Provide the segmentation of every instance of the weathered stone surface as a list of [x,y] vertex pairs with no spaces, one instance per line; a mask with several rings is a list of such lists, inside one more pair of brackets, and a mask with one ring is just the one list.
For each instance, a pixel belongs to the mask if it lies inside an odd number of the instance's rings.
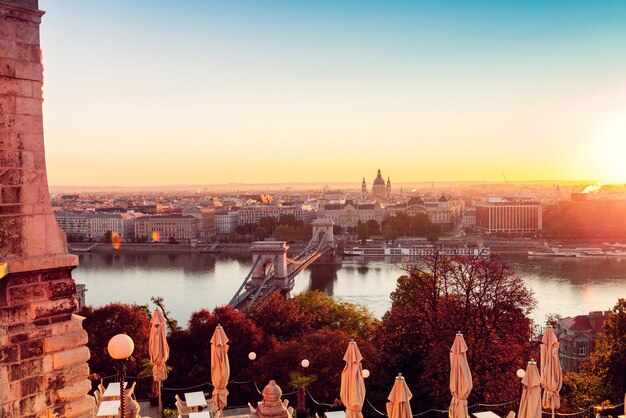
[[72,315],[76,308],[75,285],[70,271],[78,264],[76,256],[68,254],[65,236],[56,223],[50,203],[47,181],[43,139],[42,98],[43,71],[39,43],[39,25],[43,12],[37,10],[37,0],[0,0],[0,260],[8,265],[8,273],[0,278],[0,418],[93,416],[93,398],[86,395],[91,386],[87,380],[89,351],[85,346],[86,338],[81,318]]
[[40,375],[25,379],[21,381],[21,397],[24,398],[32,395],[42,391],[44,384],[44,380],[43,376]]
[[86,344],[88,340],[88,335],[84,330],[80,330],[80,331],[69,333],[62,335],[58,335],[51,337],[45,339],[45,353],[52,353],[62,351],[71,348],[81,346]]
[[63,314],[72,314],[77,308],[77,303],[74,297],[70,299],[52,300],[34,303],[31,304],[32,314],[32,318],[35,319],[50,317]]
[[43,356],[44,352],[44,342],[43,338],[38,340],[30,340],[20,345],[20,360],[24,360]]
[[90,357],[89,349],[84,346],[69,350],[58,352],[53,354],[53,370],[58,370],[70,367],[83,362],[86,362]]
[[36,360],[24,361],[18,363],[12,364],[10,368],[10,380],[13,381],[19,380],[39,374],[43,374],[42,365],[42,359],[34,359]]

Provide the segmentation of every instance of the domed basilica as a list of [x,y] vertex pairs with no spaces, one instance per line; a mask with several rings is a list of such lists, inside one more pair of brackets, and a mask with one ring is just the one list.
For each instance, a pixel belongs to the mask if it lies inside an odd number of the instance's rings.
[[[391,183],[388,177],[386,184],[381,174],[381,170],[378,169],[376,178],[374,180],[371,194],[373,198],[384,199],[389,199],[391,192]],[[367,186],[364,178],[363,177],[362,188],[362,198],[365,199],[367,198]]]

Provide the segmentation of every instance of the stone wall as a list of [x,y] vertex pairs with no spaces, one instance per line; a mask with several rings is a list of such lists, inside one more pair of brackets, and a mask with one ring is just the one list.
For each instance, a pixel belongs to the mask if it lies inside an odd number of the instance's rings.
[[48,190],[43,140],[42,97],[43,72],[39,40],[39,26],[43,12],[39,10],[37,0],[0,0],[0,418],[32,417],[93,417],[94,400],[86,394],[91,386],[87,379],[89,351],[86,347],[87,335],[82,328],[82,318],[73,314],[77,305],[74,295],[76,288],[70,272],[78,264],[76,257],[67,253],[65,237],[53,216]]

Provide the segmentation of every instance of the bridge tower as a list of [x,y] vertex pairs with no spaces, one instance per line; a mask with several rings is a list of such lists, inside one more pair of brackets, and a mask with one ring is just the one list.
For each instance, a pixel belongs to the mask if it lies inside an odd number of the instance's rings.
[[251,250],[253,258],[253,262],[254,268],[250,279],[253,286],[260,286],[273,264],[273,282],[279,284],[283,290],[288,290],[289,284],[287,262],[287,257],[288,245],[283,241],[257,241],[252,244]]
[[333,229],[334,224],[333,220],[329,219],[315,219],[312,223],[313,230],[311,242],[311,246],[315,248],[319,245],[321,240],[323,240],[327,246],[335,248],[336,244],[334,240]]

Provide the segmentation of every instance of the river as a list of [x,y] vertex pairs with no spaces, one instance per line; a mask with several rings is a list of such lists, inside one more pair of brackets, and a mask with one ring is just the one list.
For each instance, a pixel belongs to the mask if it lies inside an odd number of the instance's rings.
[[[82,253],[80,257],[80,265],[73,273],[76,282],[86,284],[87,292],[86,296],[87,304],[98,306],[117,301],[150,305],[150,296],[162,296],[173,315],[183,326],[194,311],[227,303],[236,291],[251,267],[251,255],[228,256],[224,255],[190,254]],[[543,322],[547,314],[556,313],[566,316],[584,314],[594,310],[607,310],[613,307],[619,297],[626,298],[626,259],[588,259],[528,258],[524,255],[503,257],[534,292],[538,305],[532,316],[535,321]],[[309,289],[317,289],[337,298],[366,305],[377,317],[381,317],[390,306],[389,295],[395,288],[397,278],[404,272],[391,260],[379,261],[337,257],[338,263],[315,263],[297,276],[294,293]]]

